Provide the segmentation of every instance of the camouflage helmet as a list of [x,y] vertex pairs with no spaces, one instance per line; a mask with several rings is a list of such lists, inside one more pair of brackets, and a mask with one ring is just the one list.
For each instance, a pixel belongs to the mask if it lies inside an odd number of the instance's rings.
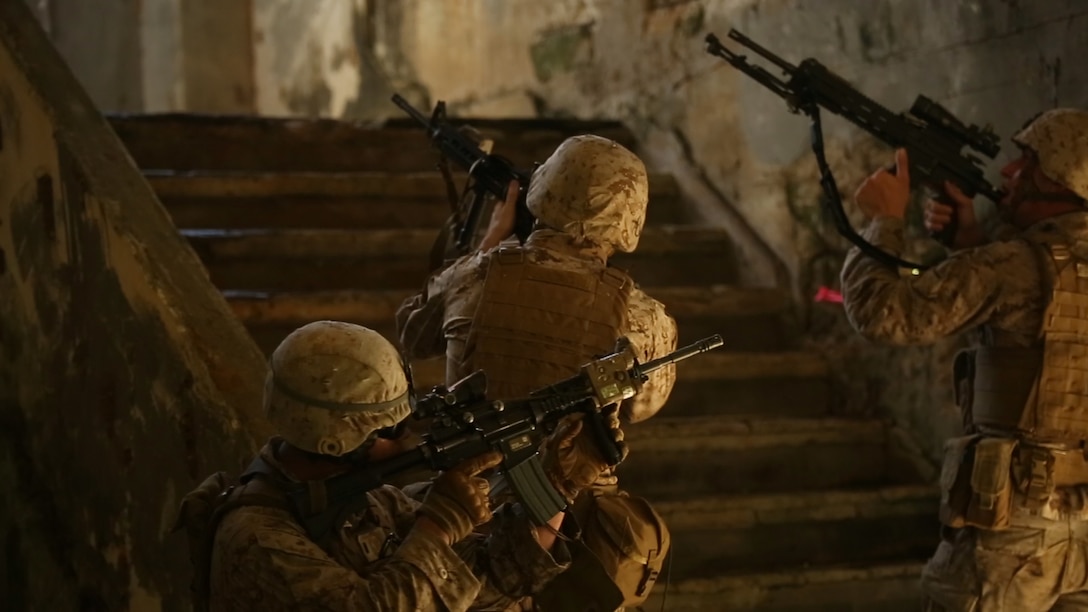
[[595,135],[582,135],[569,138],[534,172],[527,196],[527,207],[541,222],[575,237],[578,241],[610,246],[624,253],[635,250],[644,224],[648,199],[648,180],[644,165],[636,155],[616,142]]
[[264,403],[266,414],[275,431],[289,443],[303,450],[326,455],[341,456],[359,447],[377,430],[397,424],[410,414],[409,385],[400,355],[390,342],[373,330],[353,324],[331,321],[317,321],[299,328],[286,337],[272,354],[264,392]]
[[1069,108],[1059,108],[1042,113],[1014,136],[1013,141],[1019,145],[1032,149],[1038,157],[1039,167],[1047,177],[1071,190],[1082,198],[1088,199],[1088,111]]

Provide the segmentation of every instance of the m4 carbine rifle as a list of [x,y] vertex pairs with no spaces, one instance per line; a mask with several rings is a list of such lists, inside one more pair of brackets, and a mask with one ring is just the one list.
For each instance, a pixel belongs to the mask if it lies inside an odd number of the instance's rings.
[[599,449],[611,466],[623,459],[609,432],[601,409],[636,395],[652,371],[722,346],[722,337],[715,335],[640,365],[629,345],[612,354],[590,361],[573,377],[535,391],[526,398],[504,401],[486,397],[486,374],[479,370],[449,387],[438,386],[415,403],[414,417],[431,419],[431,426],[415,449],[380,462],[359,464],[348,472],[323,481],[324,491],[315,495],[312,484],[288,493],[297,516],[314,538],[320,538],[339,521],[367,506],[366,492],[383,485],[391,475],[422,467],[438,471],[449,469],[470,458],[495,449],[504,456],[498,471],[535,524],[543,524],[568,504],[546,478],[537,452],[545,437],[553,431],[562,417],[578,412],[585,413],[586,427],[594,436]]
[[516,169],[511,161],[504,157],[486,152],[474,141],[448,122],[444,101],[438,101],[429,119],[398,94],[393,94],[392,101],[425,129],[427,137],[444,158],[468,172],[469,184],[474,196],[469,200],[465,210],[454,210],[451,225],[452,236],[446,238],[444,258],[448,260],[470,253],[480,224],[485,195],[491,195],[500,202],[506,200],[509,183],[517,179],[519,191],[515,211],[514,232],[522,243],[531,232],[535,220],[526,205],[526,197],[532,173]]
[[[981,194],[996,202],[1001,198],[1001,192],[986,181],[979,157],[962,151],[965,146],[993,159],[999,151],[998,137],[989,126],[982,128],[964,123],[935,101],[919,94],[909,112],[896,114],[861,93],[816,60],[811,57],[794,66],[732,28],[727,36],[776,65],[789,79],[783,81],[762,68],[748,63],[746,56],[729,51],[712,32],[706,36],[707,52],[721,58],[785,100],[791,112],[807,114],[812,120],[811,141],[821,175],[821,184],[830,208],[830,212],[838,232],[868,255],[885,263],[918,270],[925,267],[898,258],[865,241],[850,225],[824,152],[820,112],[821,107],[846,119],[892,147],[907,149],[912,186],[925,185],[942,194],[944,180],[955,184],[968,196]],[[955,218],[936,238],[948,244],[956,232]]]

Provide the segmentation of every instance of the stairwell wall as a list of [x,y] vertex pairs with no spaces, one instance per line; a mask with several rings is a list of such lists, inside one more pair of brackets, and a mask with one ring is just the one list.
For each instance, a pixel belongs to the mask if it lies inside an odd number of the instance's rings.
[[184,535],[170,533],[181,496],[213,470],[239,470],[269,432],[259,412],[265,365],[262,355],[232,314],[119,142],[21,2],[0,2],[0,492],[0,601],[4,610],[182,611],[188,609],[189,560]]

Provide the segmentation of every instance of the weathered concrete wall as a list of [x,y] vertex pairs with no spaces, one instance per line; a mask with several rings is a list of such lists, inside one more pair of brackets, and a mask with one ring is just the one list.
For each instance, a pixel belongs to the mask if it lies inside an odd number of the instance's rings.
[[98,107],[114,111],[139,111],[144,107],[144,92],[141,65],[140,0],[98,0],[94,2],[75,0],[37,0],[41,8],[40,14],[47,19],[50,38]]
[[156,112],[183,111],[217,113],[252,113],[255,109],[252,26],[253,10],[249,0],[218,1],[214,0],[25,0],[97,107],[107,112]]
[[6,610],[188,610],[188,557],[183,535],[169,534],[180,497],[213,469],[238,470],[268,431],[258,412],[265,364],[261,354],[226,305],[113,134],[21,2],[0,2],[0,488],[0,607]]
[[[723,38],[733,26],[794,63],[813,55],[888,108],[905,111],[918,93],[925,93],[974,123],[991,123],[1004,137],[1037,111],[1058,105],[1088,105],[1088,80],[1077,66],[1088,53],[1088,6],[1076,0],[975,0],[967,3],[938,0],[643,0],[378,0],[323,3],[323,10],[305,19],[284,0],[256,0],[258,47],[256,68],[261,112],[319,114],[374,121],[400,112],[388,102],[389,91],[400,91],[419,105],[446,99],[451,114],[499,116],[566,116],[619,119],[635,130],[652,165],[675,170],[704,219],[730,228],[737,239],[747,284],[788,285],[803,304],[819,284],[835,285],[846,244],[830,228],[820,208],[815,165],[808,148],[808,121],[787,112],[784,103],[704,50],[703,37],[710,31]],[[850,366],[851,403],[891,414],[918,433],[930,457],[938,454],[940,437],[952,429],[957,417],[949,404],[946,369],[956,341],[933,350],[880,350],[851,336],[840,314],[823,307],[802,313],[837,362]],[[888,154],[839,118],[826,119],[827,145],[841,190],[848,195],[871,168],[886,162]],[[280,52],[308,48],[307,65],[285,74]],[[357,73],[341,58],[357,58]],[[934,246],[920,241],[919,252]],[[342,98],[355,86],[354,99]]]

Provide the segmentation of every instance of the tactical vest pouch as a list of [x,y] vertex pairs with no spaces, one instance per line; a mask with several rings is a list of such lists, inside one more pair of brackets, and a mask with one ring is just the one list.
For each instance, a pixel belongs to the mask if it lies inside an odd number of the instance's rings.
[[1013,453],[1018,443],[1016,439],[992,438],[973,435],[950,439],[945,445],[945,453],[940,480],[941,494],[940,519],[943,524],[955,528],[973,526],[993,530],[1008,528],[1012,510],[1012,484],[1010,480]]
[[977,434],[949,439],[944,443],[944,455],[940,477],[941,500],[939,510],[939,517],[943,525],[955,528],[966,527],[966,512],[971,499],[971,492],[969,476],[974,444],[981,438]]
[[638,606],[647,599],[660,573],[670,546],[670,533],[664,521],[647,500],[622,493],[589,495],[580,501],[588,507],[576,509],[576,514],[583,516],[583,540],[591,551],[597,556],[624,595],[623,606]]
[[972,410],[972,423],[1013,431],[1024,429],[1025,408],[1029,403],[1042,362],[1042,352],[1037,348],[999,347],[978,347],[975,359]]
[[214,516],[233,488],[233,483],[225,472],[220,471],[209,476],[195,489],[187,494],[183,499],[172,532],[185,530],[193,573],[191,586],[193,610],[199,612],[207,611],[210,594],[209,576],[212,547],[214,540]]
[[966,349],[958,352],[955,357],[953,367],[954,397],[956,405],[960,408],[965,424],[969,424],[972,420],[971,416],[973,403],[973,388],[975,376],[975,359],[976,351],[972,349]]
[[1049,449],[1024,445],[1019,449],[1014,465],[1016,476],[1015,486],[1022,497],[1022,506],[1032,512],[1038,512],[1050,501],[1056,487],[1054,475],[1056,460],[1056,455]]
[[982,438],[976,443],[970,479],[972,496],[965,518],[966,524],[993,530],[1008,528],[1012,512],[1012,488],[1010,480],[1013,453],[1018,443],[1017,439],[1003,438]]

